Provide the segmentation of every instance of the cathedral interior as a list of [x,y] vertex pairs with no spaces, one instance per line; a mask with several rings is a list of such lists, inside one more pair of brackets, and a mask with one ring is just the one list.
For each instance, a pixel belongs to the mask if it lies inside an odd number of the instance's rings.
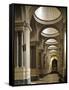
[[25,84],[39,84],[46,83],[44,84],[57,83],[66,83],[67,81],[67,69],[66,52],[66,42],[67,22],[67,8],[65,7],[46,6],[34,5],[15,5],[15,23],[14,40],[14,79],[15,85],[18,84],[18,85],[20,84],[24,85]]

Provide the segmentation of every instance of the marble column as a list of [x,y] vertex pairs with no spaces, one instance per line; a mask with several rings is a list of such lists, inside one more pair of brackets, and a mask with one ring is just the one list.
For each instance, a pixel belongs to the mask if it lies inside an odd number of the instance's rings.
[[19,42],[18,39],[18,32],[15,34],[17,34],[16,37],[16,41],[17,45],[16,43],[17,47],[16,45],[17,50],[17,54],[16,57],[17,55],[16,67],[19,67],[18,61],[19,63],[18,59],[19,57],[19,53],[18,42]]
[[25,64],[26,72],[25,73],[27,81],[27,84],[30,84],[31,80],[31,79],[30,75],[31,77],[30,72],[30,31],[27,27],[25,32],[26,38],[25,36],[26,40],[26,59]]
[[21,65],[23,68],[23,41],[24,43],[23,38],[23,32],[21,32],[21,63],[22,61]]
[[30,29],[26,22],[23,23],[25,23],[24,28],[24,40],[25,48],[24,46],[25,49],[24,54],[24,58],[25,70],[25,81],[26,79],[25,84],[31,84],[31,78],[30,65]]

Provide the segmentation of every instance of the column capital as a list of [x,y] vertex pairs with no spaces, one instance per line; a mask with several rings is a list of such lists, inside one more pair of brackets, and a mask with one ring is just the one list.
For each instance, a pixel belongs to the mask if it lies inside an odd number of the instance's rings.
[[31,32],[32,30],[32,29],[30,25],[30,24],[25,21],[23,23],[23,28],[28,28]]
[[32,30],[32,29],[29,22],[26,22],[25,20],[23,21],[15,21],[15,31],[21,31],[26,30],[26,28],[30,30],[31,32]]

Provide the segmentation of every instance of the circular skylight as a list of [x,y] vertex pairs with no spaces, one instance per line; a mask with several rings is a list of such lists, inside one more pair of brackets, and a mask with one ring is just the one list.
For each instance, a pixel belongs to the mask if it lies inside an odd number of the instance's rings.
[[[45,22],[43,23],[43,22],[41,22],[41,21],[46,21],[46,22],[52,21],[57,19],[60,18],[61,15],[61,12],[56,8],[55,7],[39,7],[35,12],[34,15],[35,20],[40,23],[45,24]],[[42,20],[40,21],[40,20]]]
[[53,39],[49,39],[44,43],[49,44],[58,44],[57,40]]
[[59,33],[57,29],[53,28],[48,28],[44,29],[41,33],[42,36],[47,37],[54,37],[59,35]]

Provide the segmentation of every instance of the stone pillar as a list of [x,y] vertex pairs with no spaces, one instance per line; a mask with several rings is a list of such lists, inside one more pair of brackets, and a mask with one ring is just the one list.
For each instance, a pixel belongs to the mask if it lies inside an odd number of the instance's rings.
[[25,73],[27,81],[27,84],[30,84],[31,80],[30,69],[30,31],[27,27],[25,32],[26,38],[25,36],[26,40],[26,59],[25,64],[26,72]]
[[[23,28],[23,41],[24,39],[23,48],[23,64],[24,70],[24,74],[23,75],[25,81],[26,79],[25,71],[25,67],[26,55],[26,43],[25,32],[25,28]],[[25,82],[24,83],[25,85]]]
[[17,47],[16,45],[17,49],[17,53],[16,57],[17,55],[16,67],[19,67],[18,61],[19,62],[18,60],[19,56],[18,51],[19,53],[18,46],[18,41],[19,43],[18,38],[18,33],[17,31],[16,39],[17,45],[16,43]]
[[24,57],[25,71],[25,84],[31,84],[31,79],[30,66],[30,29],[26,22],[24,22],[24,42],[25,46]]
[[23,68],[23,41],[24,43],[23,38],[23,32],[21,32],[21,59],[22,65],[21,65]]

